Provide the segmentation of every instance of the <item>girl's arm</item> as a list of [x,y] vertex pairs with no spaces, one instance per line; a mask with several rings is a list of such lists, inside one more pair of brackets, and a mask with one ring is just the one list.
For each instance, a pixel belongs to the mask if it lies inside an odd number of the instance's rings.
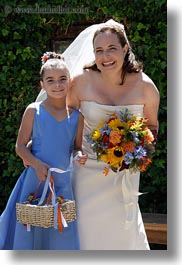
[[35,170],[37,175],[40,180],[41,181],[45,180],[45,179],[47,175],[47,171],[49,167],[49,165],[48,165],[37,158],[32,154],[30,150],[27,146],[28,143],[31,139],[34,117],[35,109],[33,104],[30,104],[26,109],[23,115],[17,138],[16,145],[16,151],[17,155],[19,155],[23,161],[24,164],[28,166],[32,166]]
[[84,118],[82,114],[80,113],[79,119],[78,121],[78,125],[77,134],[75,139],[74,150],[74,161],[75,161],[81,165],[84,165],[87,159],[87,154],[83,154],[82,147],[83,130],[84,122]]

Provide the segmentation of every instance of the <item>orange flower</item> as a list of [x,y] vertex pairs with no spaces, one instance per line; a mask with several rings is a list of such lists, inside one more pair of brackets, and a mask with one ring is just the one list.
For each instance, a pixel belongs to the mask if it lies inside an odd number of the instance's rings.
[[149,130],[151,129],[146,128],[145,131],[146,132],[145,137],[146,138],[148,142],[153,142],[154,141],[154,137],[151,131]]
[[142,158],[141,161],[142,159],[142,163],[139,165],[140,171],[146,171],[147,167],[152,161],[151,159],[147,158]]
[[140,171],[146,171],[146,165],[143,164],[139,166]]
[[115,131],[111,131],[109,137],[109,141],[114,145],[116,145],[120,143],[121,139],[121,134],[119,132]]
[[50,58],[46,55],[42,56],[43,61],[45,62]]
[[123,142],[122,145],[124,152],[131,152],[132,153],[133,152],[136,145],[134,142],[130,141],[128,142]]
[[109,173],[109,168],[107,167],[105,167],[103,173],[106,177]]

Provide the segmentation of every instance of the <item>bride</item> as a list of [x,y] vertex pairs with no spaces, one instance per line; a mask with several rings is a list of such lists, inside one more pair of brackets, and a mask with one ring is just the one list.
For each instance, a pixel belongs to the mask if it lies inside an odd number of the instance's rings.
[[[138,203],[140,173],[131,173],[127,168],[118,173],[110,172],[107,177],[103,173],[104,163],[96,160],[96,156],[91,149],[89,144],[86,139],[85,135],[95,129],[100,121],[107,118],[109,114],[127,107],[134,115],[141,115],[148,119],[148,126],[156,137],[158,130],[158,121],[159,93],[154,83],[142,70],[142,65],[136,61],[122,24],[110,20],[105,23],[97,24],[85,29],[66,50],[63,55],[73,77],[73,81],[68,98],[68,102],[71,107],[78,108],[84,116],[83,151],[88,154],[88,159],[85,166],[74,166],[73,175],[73,187],[77,204],[77,211],[79,233],[81,250],[150,250],[144,227]],[[38,100],[45,95],[40,94]]]

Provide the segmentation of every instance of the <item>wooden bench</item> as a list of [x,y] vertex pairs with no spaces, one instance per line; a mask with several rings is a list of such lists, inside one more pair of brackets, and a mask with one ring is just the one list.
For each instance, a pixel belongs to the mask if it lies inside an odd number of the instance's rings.
[[167,245],[167,215],[165,214],[146,213],[145,213],[142,213],[142,215],[146,232],[148,239],[149,243],[154,244],[158,244]]

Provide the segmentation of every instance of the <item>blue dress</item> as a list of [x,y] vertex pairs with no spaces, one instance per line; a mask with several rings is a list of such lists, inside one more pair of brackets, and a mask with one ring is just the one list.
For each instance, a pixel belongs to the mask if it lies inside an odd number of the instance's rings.
[[[79,250],[79,243],[77,227],[77,221],[75,221],[68,223],[68,227],[65,227],[62,233],[52,227],[51,228],[31,227],[31,231],[27,233],[27,228],[16,221],[16,203],[26,201],[30,193],[34,193],[38,185],[39,181],[36,175],[35,170],[31,167],[27,167],[20,176],[10,196],[5,209],[0,218],[0,249],[9,250]],[[65,170],[69,169],[71,155],[74,145],[74,140],[76,135],[79,113],[77,110],[73,110],[70,116],[59,122],[51,115],[46,110],[40,103],[35,103],[36,108],[33,127],[32,140],[32,154],[54,168],[59,168]],[[70,172],[68,171],[62,174],[53,172],[55,185],[55,190],[57,195],[62,195],[65,199],[69,199],[73,200],[72,186]],[[40,192],[41,194],[44,184],[42,182]]]

